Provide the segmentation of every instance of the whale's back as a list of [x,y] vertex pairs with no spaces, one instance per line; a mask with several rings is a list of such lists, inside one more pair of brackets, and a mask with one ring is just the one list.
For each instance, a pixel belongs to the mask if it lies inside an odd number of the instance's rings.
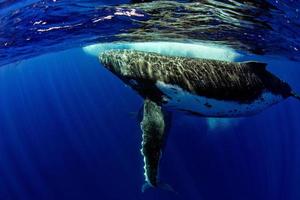
[[283,96],[284,98],[289,96],[291,91],[289,86],[278,78],[266,70],[266,64],[258,62],[231,62],[207,59],[188,58],[184,57],[165,56],[155,53],[151,53],[132,50],[115,50],[107,53],[104,57],[109,56],[111,60],[118,63],[119,68],[122,69],[123,76],[127,79],[132,79],[138,82],[151,83],[161,82],[165,84],[176,86],[191,94],[221,100],[226,100],[235,101],[243,103],[252,102],[261,96],[263,92],[267,91],[277,95]]

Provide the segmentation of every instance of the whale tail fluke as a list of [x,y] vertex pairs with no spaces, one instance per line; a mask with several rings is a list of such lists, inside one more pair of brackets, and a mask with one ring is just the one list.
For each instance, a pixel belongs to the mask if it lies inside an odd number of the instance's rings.
[[300,100],[300,95],[294,92],[291,92],[291,96],[299,100]]

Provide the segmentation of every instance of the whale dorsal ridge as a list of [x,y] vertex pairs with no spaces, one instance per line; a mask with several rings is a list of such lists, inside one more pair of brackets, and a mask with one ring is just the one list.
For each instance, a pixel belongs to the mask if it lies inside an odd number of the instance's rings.
[[266,70],[267,63],[260,62],[254,61],[245,61],[247,62],[242,62],[242,64],[243,64],[250,68],[255,69]]

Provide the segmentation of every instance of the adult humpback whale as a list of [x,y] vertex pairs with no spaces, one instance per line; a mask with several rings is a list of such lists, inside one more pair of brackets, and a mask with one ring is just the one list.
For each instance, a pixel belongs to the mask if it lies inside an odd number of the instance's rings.
[[141,126],[143,133],[142,153],[144,157],[146,182],[151,186],[155,187],[159,185],[157,178],[158,169],[165,129],[164,119],[164,115],[161,108],[169,110],[177,110],[189,113],[194,115],[208,117],[241,117],[255,114],[274,104],[278,103],[283,100],[291,96],[300,99],[300,97],[293,92],[290,86],[266,70],[266,64],[258,62],[232,62],[203,59],[169,56],[165,56],[155,53],[150,53],[133,50],[111,50],[103,53],[98,57],[106,68],[135,90],[145,99],[143,120]]

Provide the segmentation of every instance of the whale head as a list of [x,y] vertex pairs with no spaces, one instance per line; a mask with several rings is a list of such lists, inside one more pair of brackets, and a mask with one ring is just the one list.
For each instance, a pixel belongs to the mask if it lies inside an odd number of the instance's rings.
[[123,80],[130,79],[138,77],[142,78],[142,74],[136,74],[137,71],[144,71],[143,67],[142,66],[146,63],[143,63],[143,58],[136,52],[132,50],[110,50],[104,52],[99,55],[99,59],[102,64],[106,68],[114,74]]
[[126,61],[128,60],[128,57],[121,53],[121,51],[115,50],[113,51],[106,51],[100,54],[99,59],[103,66],[116,75],[120,76],[124,75],[122,73],[122,71],[124,71]]
[[164,95],[156,86],[157,79],[163,75],[157,70],[155,70],[155,66],[152,65],[159,60],[152,54],[156,55],[156,53],[151,53],[149,54],[145,52],[132,50],[110,50],[104,52],[99,55],[99,59],[103,66],[110,71],[119,78],[126,84],[138,92],[141,96],[145,98],[149,98],[156,102],[164,102]]

